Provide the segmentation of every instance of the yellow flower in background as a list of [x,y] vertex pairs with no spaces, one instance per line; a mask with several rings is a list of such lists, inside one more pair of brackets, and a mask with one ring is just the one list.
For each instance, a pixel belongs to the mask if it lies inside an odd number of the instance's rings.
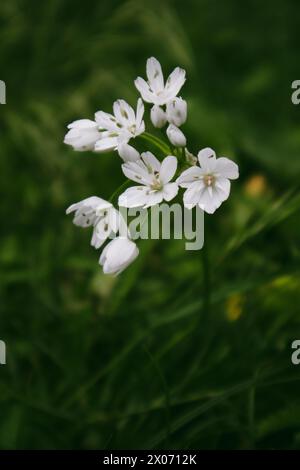
[[244,187],[245,189],[245,193],[249,196],[255,198],[260,196],[266,193],[268,188],[267,181],[264,175],[258,174],[251,176],[246,182]]
[[240,294],[233,294],[227,299],[226,304],[226,316],[228,320],[232,322],[238,320],[240,317],[242,313],[244,300],[242,295]]

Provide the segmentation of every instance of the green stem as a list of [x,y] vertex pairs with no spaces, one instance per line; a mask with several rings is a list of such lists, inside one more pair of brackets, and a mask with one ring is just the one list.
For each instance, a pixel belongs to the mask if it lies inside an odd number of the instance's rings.
[[113,203],[113,202],[119,194],[120,195],[123,191],[123,190],[130,186],[132,183],[130,180],[127,180],[124,182],[117,188],[109,199],[109,202]]
[[145,140],[153,145],[161,151],[166,155],[170,155],[171,154],[171,150],[169,146],[167,144],[157,137],[149,133],[145,132],[139,136],[141,138]]
[[201,251],[202,258],[203,280],[203,312],[206,317],[209,316],[211,307],[211,283],[210,266],[208,252],[207,242],[204,242],[204,245]]

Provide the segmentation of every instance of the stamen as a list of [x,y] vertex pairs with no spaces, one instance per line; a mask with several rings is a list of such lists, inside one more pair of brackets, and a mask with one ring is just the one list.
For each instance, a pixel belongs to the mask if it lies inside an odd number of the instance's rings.
[[210,174],[208,174],[203,177],[203,180],[206,186],[212,186],[215,182],[215,176]]

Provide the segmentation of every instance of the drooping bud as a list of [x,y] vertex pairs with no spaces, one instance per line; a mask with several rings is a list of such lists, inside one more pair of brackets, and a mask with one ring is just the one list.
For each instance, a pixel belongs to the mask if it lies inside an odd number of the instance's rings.
[[197,161],[197,157],[190,152],[189,151],[186,147],[185,150],[185,155],[187,163],[192,166],[196,165],[198,160]]
[[170,124],[167,129],[167,135],[169,139],[172,144],[173,145],[177,147],[185,147],[186,145],[186,139],[182,131],[174,125],[172,124]]
[[151,109],[150,117],[153,124],[155,128],[161,128],[166,124],[167,120],[165,111],[159,106],[158,105],[154,105]]

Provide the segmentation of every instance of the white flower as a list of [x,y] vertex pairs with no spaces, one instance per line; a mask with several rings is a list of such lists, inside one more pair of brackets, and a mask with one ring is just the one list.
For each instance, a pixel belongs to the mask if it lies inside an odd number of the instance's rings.
[[161,162],[150,152],[146,152],[141,155],[142,157],[139,161],[126,163],[122,165],[122,170],[126,177],[138,183],[142,184],[142,186],[136,186],[128,188],[119,198],[119,206],[128,207],[142,207],[146,208],[158,204],[164,200],[169,201],[177,195],[178,189],[178,184],[170,182],[175,174],[177,167],[177,159],[173,156],[168,156]]
[[209,148],[205,148],[198,153],[198,158],[200,166],[193,166],[182,173],[176,181],[182,187],[187,189],[184,194],[184,205],[189,209],[197,205],[203,210],[210,214],[214,213],[217,208],[229,197],[230,191],[230,179],[237,179],[239,175],[238,166],[232,161],[227,158],[223,157],[217,159],[214,151]]
[[91,245],[98,249],[112,233],[117,233],[120,226],[120,213],[113,208],[112,204],[96,196],[92,196],[70,206],[66,211],[67,214],[75,212],[73,223],[78,226],[84,227],[93,226],[94,228]]
[[141,99],[138,99],[136,113],[133,109],[126,101],[121,99],[114,102],[113,109],[114,115],[101,111],[96,112],[95,119],[102,132],[101,139],[96,142],[95,149],[96,152],[103,152],[112,150],[116,150],[121,143],[128,143],[130,139],[136,137],[145,131],[145,125],[143,120],[144,106]]
[[136,149],[129,145],[125,143],[121,143],[118,147],[118,152],[121,158],[126,162],[131,161],[135,161],[139,159],[140,158],[140,154],[139,153]]
[[82,120],[77,120],[68,125],[69,130],[65,136],[64,141],[67,145],[70,145],[77,151],[93,150],[96,142],[101,138],[101,133],[99,132],[97,123],[91,120],[87,119],[80,119]]
[[167,119],[170,124],[173,124],[178,127],[185,123],[187,116],[187,102],[180,97],[176,97],[166,105],[166,113]]
[[166,124],[167,120],[165,111],[159,106],[158,105],[154,105],[151,109],[150,115],[152,123],[153,123],[154,127],[159,128],[161,128]]
[[172,124],[170,124],[167,129],[167,135],[169,139],[169,140],[172,144],[173,145],[177,147],[185,147],[186,145],[186,139],[183,133],[179,128]]
[[73,223],[78,226],[87,227],[95,224],[99,216],[104,211],[112,207],[112,204],[96,196],[92,196],[85,199],[68,207],[65,214],[69,214],[75,212]]
[[161,66],[157,59],[152,57],[147,60],[146,70],[148,81],[147,83],[143,78],[139,77],[135,80],[135,85],[145,102],[152,103],[156,105],[164,105],[177,96],[185,81],[185,71],[177,66],[169,76],[165,84]]
[[127,266],[135,260],[139,253],[139,251],[135,243],[131,240],[125,237],[117,237],[108,243],[104,249],[100,257],[99,262],[103,267],[103,272],[106,274],[118,274],[124,270]]

